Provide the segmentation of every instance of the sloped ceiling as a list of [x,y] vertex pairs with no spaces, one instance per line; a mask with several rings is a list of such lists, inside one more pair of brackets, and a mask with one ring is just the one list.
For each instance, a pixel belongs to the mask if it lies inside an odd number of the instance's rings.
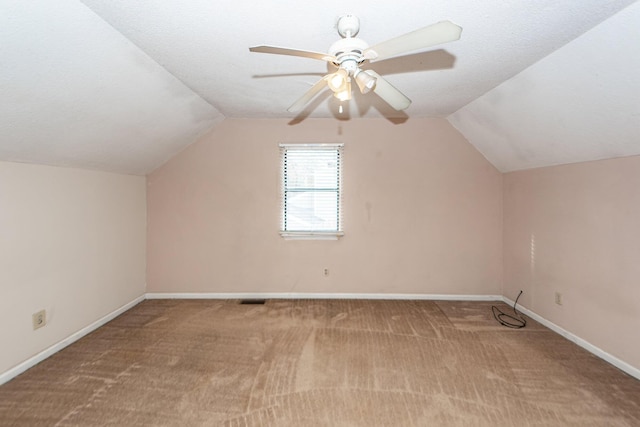
[[553,165],[619,157],[640,154],[640,3],[636,3],[566,45],[467,105],[449,117],[449,121],[493,164],[503,172]]
[[[543,93],[561,103],[560,91],[547,87],[526,98],[513,86],[524,74],[544,86],[560,67],[558,79],[569,79],[586,57],[594,63],[615,61],[619,76],[602,67],[577,79],[585,84],[612,86],[601,90],[612,100],[636,90],[637,72],[631,67],[620,67],[623,56],[638,58],[637,33],[625,23],[623,29],[609,27],[592,37],[590,33],[562,47],[635,1],[631,0],[545,0],[429,1],[413,0],[382,3],[366,1],[282,2],[178,0],[83,0],[36,1],[6,0],[0,11],[0,81],[3,96],[0,100],[0,160],[53,164],[136,174],[150,172],[225,117],[288,117],[294,123],[307,117],[331,117],[341,120],[375,117],[405,120],[412,117],[447,117],[501,171],[588,158],[581,146],[573,143],[560,157],[548,146],[528,139],[521,121],[536,130],[545,113],[508,115],[514,111],[548,107],[542,100]],[[248,52],[248,46],[267,44],[325,52],[339,37],[334,26],[338,16],[352,12],[362,21],[359,37],[373,44],[442,20],[450,20],[464,27],[461,40],[429,50],[369,65],[412,99],[412,106],[398,114],[372,94],[365,96],[356,93],[346,112],[339,113],[334,98],[322,93],[298,117],[285,109],[330,69],[324,62],[309,59]],[[585,113],[568,113],[560,104],[557,109],[571,116],[597,115],[599,100],[590,99],[597,91],[584,92]],[[602,37],[615,37],[620,49],[602,52]],[[535,63],[551,54],[561,57],[546,68],[536,69]],[[512,152],[525,152],[529,162],[517,163]],[[636,154],[627,142],[615,155]],[[630,85],[611,85],[607,79],[630,81]],[[566,133],[571,133],[575,122],[566,122]],[[601,138],[586,145],[605,145]],[[577,54],[573,43],[584,43]],[[565,128],[551,125],[553,134]],[[502,120],[514,120],[514,124],[503,124]],[[489,101],[498,96],[503,102]]]
[[50,1],[4,1],[0,7],[0,160],[95,169],[119,173],[143,175],[163,163],[224,117],[210,104],[205,101],[80,2],[71,0]]

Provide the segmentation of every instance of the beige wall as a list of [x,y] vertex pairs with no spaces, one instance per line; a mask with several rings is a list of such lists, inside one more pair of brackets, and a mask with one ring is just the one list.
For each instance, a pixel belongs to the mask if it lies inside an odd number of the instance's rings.
[[[632,366],[640,367],[640,344],[637,339],[640,265],[640,157],[618,159],[529,170],[501,175],[443,119],[412,119],[402,125],[376,119],[341,122],[312,118],[294,126],[282,120],[228,120],[147,177],[147,216],[145,178],[79,170],[0,162],[0,343],[0,374],[145,293],[145,237],[148,292],[204,292],[501,294],[513,299],[523,289],[522,305]],[[345,237],[337,241],[284,241],[279,235],[279,142],[345,142]],[[49,326],[34,332],[31,328],[31,313],[47,308]],[[563,294],[563,306],[554,305],[555,291]],[[323,268],[331,269],[328,278],[322,275]]]
[[[37,165],[0,162],[0,344],[0,374],[66,338],[104,316],[145,293],[145,245],[146,225],[145,178]],[[32,330],[31,314],[42,309],[47,309],[48,325],[36,331]]]
[[[367,119],[345,122],[328,119],[308,119],[296,126],[277,119],[227,119],[209,134],[148,176],[148,262],[147,279],[149,292],[257,292],[480,294],[501,294],[501,218],[502,176],[445,119],[412,119],[403,124],[393,124],[383,119]],[[280,142],[341,142],[345,143],[344,200],[345,237],[337,241],[285,241],[279,235],[279,146]],[[323,277],[323,268],[330,268],[329,277]]]
[[[640,342],[638,335],[640,314],[640,157],[626,158],[543,168],[505,174],[504,179],[504,295],[514,300],[520,288],[524,291],[521,301],[523,305],[550,321],[635,367],[640,367]],[[556,305],[553,298],[556,291],[562,294],[563,306]]]

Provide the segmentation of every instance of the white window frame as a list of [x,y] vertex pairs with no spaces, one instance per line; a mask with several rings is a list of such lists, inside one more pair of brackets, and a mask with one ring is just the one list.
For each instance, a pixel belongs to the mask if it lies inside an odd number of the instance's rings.
[[[280,235],[287,240],[336,240],[344,235],[342,213],[342,197],[343,189],[342,182],[344,158],[344,144],[340,143],[296,143],[292,144],[286,143],[279,144],[280,154],[280,172],[281,176],[280,195],[280,210],[281,214],[280,218]],[[338,213],[337,222],[337,230],[325,231],[291,231],[285,230],[286,214],[285,162],[285,154],[287,150],[294,150],[296,149],[330,151],[338,150],[339,159],[337,183],[338,198],[337,199],[337,209]]]

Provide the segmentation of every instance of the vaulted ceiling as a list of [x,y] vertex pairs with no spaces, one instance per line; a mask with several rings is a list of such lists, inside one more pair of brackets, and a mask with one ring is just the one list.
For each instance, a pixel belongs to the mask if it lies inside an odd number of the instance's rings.
[[[632,0],[541,0],[429,1],[411,0],[381,3],[367,1],[281,2],[230,1],[76,0],[6,0],[0,8],[0,160],[62,165],[134,174],[147,174],[225,118],[292,118],[292,123],[312,116],[354,121],[364,116],[391,119],[396,123],[420,117],[445,117],[502,172],[547,165],[640,154],[640,3]],[[349,13],[360,17],[360,37],[371,45],[445,19],[464,27],[461,40],[363,66],[375,70],[412,100],[410,108],[398,113],[373,94],[361,95],[358,91],[343,113],[327,89],[299,113],[286,112],[290,105],[324,75],[333,70],[331,65],[314,59],[249,52],[248,47],[265,44],[322,52],[340,38],[335,28],[337,17]]]

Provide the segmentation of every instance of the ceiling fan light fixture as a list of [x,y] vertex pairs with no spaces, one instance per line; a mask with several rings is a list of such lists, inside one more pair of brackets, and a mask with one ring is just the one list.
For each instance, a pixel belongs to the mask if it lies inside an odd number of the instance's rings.
[[342,89],[334,93],[334,96],[341,101],[348,101],[352,99],[350,78],[347,77],[344,84]]
[[344,91],[338,92],[333,95],[339,100],[342,101],[348,101],[352,99],[351,94],[349,91],[345,90]]
[[356,82],[362,94],[368,93],[375,87],[377,80],[375,77],[367,73],[360,69],[358,69],[354,76]]
[[329,87],[334,93],[338,93],[344,90],[345,88],[348,77],[347,71],[341,68],[337,72],[330,75],[327,81]]

